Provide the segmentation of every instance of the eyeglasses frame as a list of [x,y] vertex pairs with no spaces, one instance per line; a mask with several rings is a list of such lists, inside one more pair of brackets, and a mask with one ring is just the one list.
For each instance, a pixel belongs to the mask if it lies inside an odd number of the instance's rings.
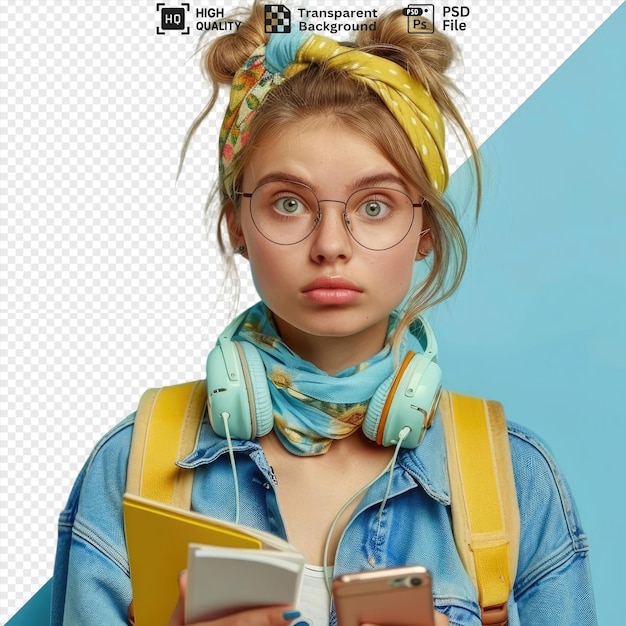
[[[274,241],[261,231],[255,220],[251,210],[252,206],[250,201],[249,206],[251,218],[258,232],[267,240],[276,245],[285,246],[295,245],[307,239],[317,228],[323,216],[321,205],[322,202],[331,202],[345,205],[342,214],[344,225],[351,238],[360,246],[368,250],[375,251],[386,251],[400,244],[408,235],[414,222],[415,214],[415,208],[420,208],[424,206],[425,202],[424,197],[420,203],[414,203],[409,195],[403,191],[389,187],[366,187],[353,191],[348,197],[346,201],[335,200],[331,199],[319,199],[313,189],[308,185],[299,181],[285,179],[280,181],[283,182],[297,185],[308,189],[316,199],[318,204],[318,210],[315,220],[315,224],[309,233],[301,239],[297,241],[289,243],[282,243]],[[351,231],[350,226],[350,220],[346,211],[348,202],[352,196],[366,189],[386,189],[400,193],[406,196],[410,202],[413,209],[413,216],[406,232],[401,239],[392,245],[385,248],[371,248],[358,241]],[[251,200],[255,192],[262,186],[271,182],[279,182],[279,181],[269,181],[258,185],[250,194],[238,191],[235,193]],[[429,231],[429,228],[420,232],[420,236]]]

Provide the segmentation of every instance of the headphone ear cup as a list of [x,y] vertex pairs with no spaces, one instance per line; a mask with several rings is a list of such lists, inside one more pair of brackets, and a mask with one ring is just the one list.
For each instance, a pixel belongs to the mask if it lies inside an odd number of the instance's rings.
[[441,392],[441,369],[431,358],[413,352],[409,352],[395,375],[386,381],[378,388],[370,402],[363,424],[364,435],[384,446],[396,445],[399,439],[400,430],[408,426],[411,431],[401,444],[405,448],[415,448],[420,444],[425,428],[429,427],[438,403]]
[[[226,430],[224,422],[224,415],[228,415],[228,430],[232,437],[249,440],[268,433],[274,424],[269,390],[261,357],[253,346],[233,341],[222,341],[208,354],[207,361],[208,414],[211,426],[218,436],[226,437]],[[230,364],[232,377],[230,376],[226,363],[227,358]]]
[[251,408],[249,415],[253,423],[253,437],[259,437],[267,434],[273,429],[273,410],[266,372],[262,359],[256,347],[247,342],[236,342],[237,346],[243,353],[246,365],[243,370],[247,385],[249,404]]
[[373,441],[377,441],[378,431],[384,406],[386,402],[392,385],[396,377],[396,373],[389,377],[377,388],[368,405],[362,425],[362,429],[366,437]]

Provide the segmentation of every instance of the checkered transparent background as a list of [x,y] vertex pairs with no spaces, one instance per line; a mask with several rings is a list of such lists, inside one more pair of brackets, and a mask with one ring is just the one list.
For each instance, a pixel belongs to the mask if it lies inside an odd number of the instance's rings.
[[[202,210],[215,173],[215,143],[221,115],[211,115],[193,142],[180,180],[175,180],[179,153],[186,128],[204,104],[208,92],[193,54],[197,32],[156,34],[156,2],[78,2],[66,0],[14,3],[1,0],[1,177],[1,352],[1,540],[0,619],[3,623],[51,576],[56,538],[56,520],[78,471],[98,438],[132,410],[144,389],[203,376],[204,357],[232,311],[230,298],[219,296],[223,275],[213,238],[205,235]],[[452,34],[462,48],[464,62],[453,73],[466,96],[464,110],[480,144],[620,5],[620,1],[541,0],[512,2],[472,0],[466,31]],[[376,3],[315,0],[308,9],[372,8]],[[254,288],[243,264],[240,310],[255,301]],[[453,171],[465,158],[455,145],[450,146]],[[228,7],[192,1],[193,15],[197,6]],[[445,4],[436,4],[438,19]]]

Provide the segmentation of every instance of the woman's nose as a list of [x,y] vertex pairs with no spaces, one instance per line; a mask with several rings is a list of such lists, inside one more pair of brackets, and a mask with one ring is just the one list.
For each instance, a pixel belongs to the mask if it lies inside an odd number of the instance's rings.
[[327,200],[321,200],[319,221],[312,235],[311,257],[317,262],[332,261],[339,259],[349,259],[352,254],[352,247],[354,242],[347,229],[345,210],[345,204],[339,201]]

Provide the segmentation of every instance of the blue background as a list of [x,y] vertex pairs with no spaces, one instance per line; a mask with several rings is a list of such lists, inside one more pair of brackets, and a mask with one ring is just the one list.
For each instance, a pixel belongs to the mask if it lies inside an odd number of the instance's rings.
[[[622,5],[535,93],[480,149],[485,163],[485,196],[478,227],[473,229],[471,209],[465,219],[470,243],[470,263],[461,289],[429,316],[439,342],[440,361],[448,388],[503,401],[508,418],[533,428],[548,443],[572,487],[592,549],[591,559],[600,625],[625,623],[619,602],[624,592],[626,549],[623,541],[626,414],[626,5]],[[470,168],[468,163],[453,176],[449,195],[460,204],[467,204]]]
[[[470,243],[470,264],[461,290],[429,316],[438,338],[446,387],[470,394],[496,398],[504,403],[508,417],[535,429],[549,443],[574,492],[592,548],[592,563],[600,624],[619,624],[623,617],[618,604],[622,596],[626,550],[621,531],[624,518],[625,437],[626,321],[626,120],[626,5],[622,5],[481,148],[485,166],[485,196],[478,230],[474,228],[469,210],[465,220]],[[15,626],[48,624],[49,584],[6,625]],[[471,172],[467,164],[453,176],[449,193],[453,201],[466,205]]]

